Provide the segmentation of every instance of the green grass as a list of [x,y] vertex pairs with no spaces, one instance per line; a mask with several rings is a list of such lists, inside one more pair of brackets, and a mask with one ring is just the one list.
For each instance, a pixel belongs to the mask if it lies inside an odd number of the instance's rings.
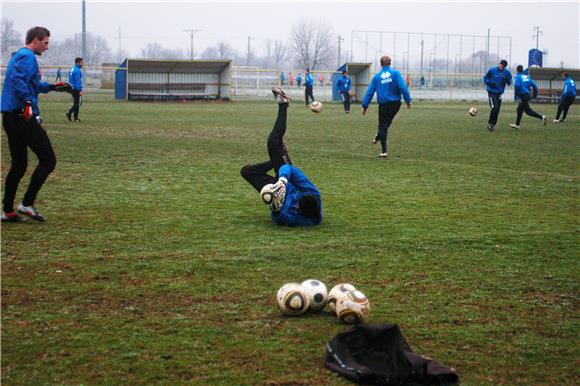
[[[525,116],[520,131],[506,127],[515,117],[515,105],[504,103],[497,133],[485,130],[488,109],[482,102],[478,118],[467,116],[468,103],[416,103],[411,111],[402,108],[390,130],[389,160],[378,159],[379,148],[370,144],[377,122],[375,105],[365,118],[357,111],[345,116],[340,105],[326,104],[324,114],[314,115],[298,103],[290,107],[287,139],[293,160],[323,192],[324,222],[316,228],[275,227],[257,194],[238,174],[242,165],[267,159],[265,141],[275,117],[275,103],[117,103],[87,99],[81,110],[82,124],[70,124],[63,115],[70,101],[48,95],[40,104],[59,163],[38,197],[37,206],[49,219],[48,223],[2,224],[2,384],[139,384],[164,383],[307,385],[348,384],[323,366],[326,341],[346,328],[327,313],[295,318],[281,317],[275,305],[275,292],[284,283],[317,277],[330,287],[339,282],[352,282],[372,300],[371,323],[398,323],[415,351],[456,368],[464,385],[533,385],[579,384],[579,332],[578,185],[579,109],[572,106],[566,125],[541,126],[541,122]],[[2,135],[2,171],[5,176],[9,163],[6,140]],[[553,119],[555,105],[532,106]],[[21,184],[27,186],[31,169]],[[30,169],[36,164],[31,153]]]

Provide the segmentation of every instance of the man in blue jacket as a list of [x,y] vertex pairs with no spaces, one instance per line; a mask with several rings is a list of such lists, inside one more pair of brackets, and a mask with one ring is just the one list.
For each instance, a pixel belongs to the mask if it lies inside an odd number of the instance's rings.
[[[569,107],[574,103],[576,95],[576,88],[574,80],[569,76],[568,71],[563,73],[564,84],[564,88],[561,95],[560,102],[558,106],[557,114],[554,123],[561,123],[565,122]],[[563,112],[562,119],[560,119],[560,116]]]
[[401,96],[403,97],[409,110],[411,107],[411,97],[404,80],[400,72],[390,68],[391,60],[390,56],[384,56],[379,60],[382,68],[372,79],[363,99],[362,106],[362,114],[365,115],[375,93],[377,93],[377,100],[379,105],[378,118],[378,131],[372,142],[375,144],[380,141],[382,150],[378,157],[384,158],[388,157],[387,148],[387,138],[388,130],[401,105]]
[[516,69],[517,73],[514,79],[514,91],[516,99],[519,99],[519,104],[517,110],[516,124],[510,124],[511,128],[519,129],[522,116],[524,112],[528,115],[542,120],[545,127],[547,121],[546,117],[533,111],[529,105],[530,95],[530,90],[533,90],[533,97],[536,98],[538,91],[537,83],[528,75],[524,74],[523,65],[518,65]]
[[350,94],[349,92],[351,88],[351,80],[348,76],[347,70],[343,70],[341,78],[338,79],[337,84],[337,88],[342,97],[345,113],[350,113]]
[[306,69],[304,86],[305,84],[305,99],[306,107],[308,107],[309,103],[309,97],[314,103],[315,99],[313,95],[313,86],[314,82],[311,74],[309,69]]
[[[272,220],[278,225],[297,226],[311,226],[320,224],[322,220],[322,206],[320,193],[314,184],[312,184],[300,169],[292,165],[287,148],[283,140],[286,131],[287,113],[288,107],[291,100],[282,89],[274,87],[272,91],[279,105],[277,118],[273,128],[268,138],[267,145],[269,160],[261,163],[244,166],[241,170],[241,176],[259,192],[262,192],[263,188],[270,185],[274,193],[279,199],[274,200],[270,205],[271,215]],[[275,173],[275,177],[267,173],[273,169]]]
[[[13,54],[7,66],[2,92],[1,109],[3,126],[7,136],[11,160],[10,168],[6,176],[4,189],[3,206],[1,217],[1,222],[16,222],[24,220],[19,213],[38,221],[45,221],[45,217],[33,206],[38,193],[50,173],[55,169],[56,159],[51,143],[45,130],[41,125],[38,103],[38,94],[55,90],[60,91],[59,87],[70,86],[65,83],[50,84],[42,82],[38,65],[35,55],[39,56],[48,49],[50,33],[45,27],[34,27],[27,31],[25,46]],[[18,214],[14,209],[14,202],[19,183],[26,171],[28,162],[28,147],[33,151],[38,158],[39,162],[31,177],[30,183],[22,201],[17,208]]]
[[488,92],[489,102],[491,109],[487,127],[491,131],[495,130],[501,106],[502,96],[506,85],[511,85],[512,76],[510,72],[507,68],[508,64],[507,60],[501,60],[498,66],[490,68],[483,78],[483,81],[486,86],[486,91]]
[[74,116],[74,122],[80,122],[80,119],[78,118],[81,100],[83,93],[82,69],[84,65],[84,59],[78,56],[75,60],[75,65],[71,69],[69,73],[69,82],[73,88],[72,94],[73,98],[73,104],[69,111],[65,114],[70,122]]

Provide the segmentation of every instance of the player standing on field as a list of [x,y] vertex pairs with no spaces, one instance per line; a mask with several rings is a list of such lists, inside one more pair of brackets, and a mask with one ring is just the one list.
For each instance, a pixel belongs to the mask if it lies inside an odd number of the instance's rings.
[[305,76],[305,83],[304,81],[305,89],[305,99],[306,107],[308,107],[309,103],[309,99],[313,99],[312,100],[314,103],[315,99],[313,95],[313,86],[314,82],[311,74],[309,69],[306,69]]
[[[576,88],[574,80],[571,78],[567,72],[563,73],[564,84],[564,88],[561,95],[560,101],[557,112],[556,118],[553,123],[561,123],[565,122],[569,107],[574,103],[576,95]],[[562,119],[560,119],[560,116],[563,112]]]
[[488,131],[494,131],[498,118],[501,106],[502,96],[506,85],[511,85],[512,76],[510,72],[507,68],[508,64],[507,60],[501,60],[498,66],[490,68],[483,78],[483,81],[486,86],[486,89],[488,93],[489,102],[491,109],[487,127]]
[[514,79],[514,87],[515,97],[519,99],[519,104],[517,110],[516,124],[510,124],[511,128],[519,129],[522,116],[524,112],[528,115],[542,120],[545,127],[547,121],[546,117],[537,113],[531,109],[529,105],[530,95],[530,89],[532,89],[534,99],[537,95],[538,89],[536,82],[529,76],[524,74],[522,65],[517,65],[517,73]]
[[78,118],[82,95],[83,95],[83,83],[82,79],[83,75],[81,70],[84,65],[84,59],[78,56],[75,60],[75,65],[71,69],[69,73],[69,82],[73,88],[72,94],[73,98],[73,104],[69,111],[65,114],[70,122],[74,114],[74,122],[80,122],[80,119]]
[[338,79],[337,84],[337,88],[343,100],[343,104],[345,113],[350,113],[350,94],[349,92],[351,88],[351,80],[348,76],[346,69],[342,73],[342,77]]
[[391,60],[390,56],[384,56],[379,60],[382,68],[372,79],[363,99],[362,106],[362,114],[365,115],[375,93],[377,93],[377,100],[379,105],[378,118],[378,131],[372,142],[375,144],[380,141],[382,150],[378,157],[384,158],[388,157],[387,148],[387,140],[388,130],[401,105],[401,95],[404,99],[409,110],[411,107],[411,97],[404,80],[400,72],[390,68]]

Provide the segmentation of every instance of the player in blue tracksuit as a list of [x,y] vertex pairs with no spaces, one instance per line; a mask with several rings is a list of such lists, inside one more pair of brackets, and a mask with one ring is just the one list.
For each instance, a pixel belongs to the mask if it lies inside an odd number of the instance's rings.
[[[564,88],[561,95],[560,102],[558,106],[557,114],[554,123],[561,123],[565,122],[569,107],[574,103],[576,95],[576,88],[574,80],[569,76],[568,71],[563,73],[564,84]],[[563,112],[562,119],[560,119],[560,116]]]
[[350,98],[351,80],[348,76],[347,70],[343,70],[341,78],[338,79],[337,84],[337,88],[343,100],[343,104],[345,113],[350,113]]
[[387,138],[388,130],[401,105],[401,95],[406,102],[407,108],[411,109],[411,98],[405,82],[400,72],[390,68],[391,58],[387,56],[383,56],[380,61],[382,68],[372,79],[363,99],[362,106],[362,113],[365,115],[375,93],[377,93],[377,100],[379,105],[378,118],[378,131],[372,142],[375,144],[380,141],[382,150],[378,157],[387,157]]
[[309,69],[306,69],[305,80],[304,84],[305,86],[305,102],[307,107],[309,104],[309,97],[314,103],[315,99],[313,95],[313,86],[314,82]]
[[[46,131],[41,125],[38,104],[38,94],[55,90],[60,83],[55,85],[42,82],[36,56],[41,54],[48,49],[50,33],[45,27],[34,27],[27,31],[24,47],[13,53],[6,70],[1,99],[1,109],[3,126],[7,136],[11,160],[10,170],[6,174],[1,222],[16,222],[24,220],[18,213],[23,214],[37,221],[44,221],[45,217],[38,212],[34,206],[35,199],[45,181],[56,165],[56,157]],[[39,162],[30,179],[30,183],[22,201],[17,207],[18,214],[14,208],[14,202],[19,183],[26,171],[28,163],[28,147],[38,158]]]
[[[270,204],[271,218],[277,225],[298,226],[311,226],[320,224],[322,220],[322,205],[320,193],[314,184],[312,184],[300,169],[292,165],[287,148],[283,140],[286,131],[287,113],[288,107],[291,100],[282,89],[274,87],[272,91],[279,105],[277,119],[269,136],[267,144],[269,160],[261,163],[244,166],[241,170],[241,176],[259,192],[267,185],[273,184],[277,191],[282,191],[286,194],[281,196],[283,200]],[[274,170],[275,176],[268,174],[269,170]]]
[[69,73],[69,79],[68,83],[72,86],[73,105],[66,114],[69,121],[72,121],[73,115],[76,122],[80,122],[79,118],[78,118],[81,100],[83,93],[82,69],[84,65],[84,59],[78,56],[75,60],[75,65],[71,69]]
[[532,110],[529,105],[530,95],[530,90],[533,90],[533,97],[537,97],[538,88],[536,82],[528,75],[524,74],[523,65],[518,65],[516,69],[517,73],[514,79],[514,91],[516,99],[519,99],[519,103],[517,111],[516,123],[509,126],[516,129],[520,129],[520,123],[524,112],[528,115],[542,120],[544,125],[546,125],[547,120],[545,116],[539,114]]
[[491,109],[487,127],[489,131],[493,131],[498,119],[501,106],[502,96],[506,85],[511,85],[512,76],[510,72],[507,68],[508,64],[507,60],[501,60],[498,66],[490,68],[483,78],[483,81],[486,86],[486,91],[488,92],[489,102]]

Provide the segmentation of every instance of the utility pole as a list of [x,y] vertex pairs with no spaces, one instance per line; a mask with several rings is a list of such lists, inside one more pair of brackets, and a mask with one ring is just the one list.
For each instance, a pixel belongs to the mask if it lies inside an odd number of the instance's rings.
[[190,34],[190,60],[193,60],[193,39],[197,32],[202,31],[201,29],[189,29],[187,30],[183,30],[183,32],[186,32]]
[[485,67],[487,68],[489,65],[489,58],[490,40],[490,30],[488,27],[487,39],[487,43],[485,59]]
[[340,36],[342,35],[338,35],[338,52],[337,67],[338,69],[341,65],[341,42],[345,39]]
[[423,66],[424,48],[424,43],[423,34],[421,37],[421,48],[420,65],[420,70],[421,76],[423,73]]
[[539,36],[543,34],[543,32],[541,31],[539,26],[536,26],[532,29],[534,29],[534,35],[531,36],[536,39],[536,49],[539,49]]
[[247,55],[247,61],[246,65],[249,66],[250,61],[251,45],[251,36],[248,36],[248,40]]
[[121,28],[119,25],[118,32],[118,50],[117,59],[119,62],[123,59],[121,57],[122,51],[122,41]]
[[85,0],[82,0],[82,56],[85,60],[86,58],[86,5]]

